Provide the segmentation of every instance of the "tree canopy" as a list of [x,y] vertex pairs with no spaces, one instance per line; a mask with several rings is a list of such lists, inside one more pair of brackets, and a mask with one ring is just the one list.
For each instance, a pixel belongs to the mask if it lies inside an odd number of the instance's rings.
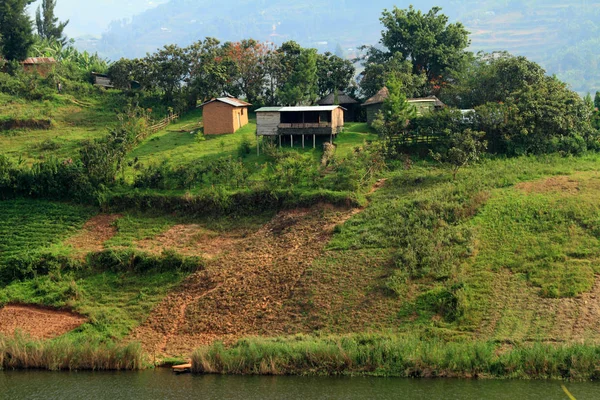
[[28,15],[26,10],[27,6],[33,2],[33,0],[1,0],[0,5],[0,48],[2,48],[2,53],[5,59],[21,61],[27,58],[28,52],[34,41],[32,22]]
[[43,39],[50,41],[57,41],[64,45],[66,42],[66,38],[63,33],[64,28],[68,25],[69,21],[59,22],[58,18],[55,16],[54,11],[57,0],[42,0],[42,4],[36,9],[36,24],[38,35]]

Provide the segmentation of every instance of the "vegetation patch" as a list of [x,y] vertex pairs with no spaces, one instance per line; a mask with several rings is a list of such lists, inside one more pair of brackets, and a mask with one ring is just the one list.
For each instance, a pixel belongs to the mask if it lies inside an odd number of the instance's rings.
[[198,349],[192,356],[193,371],[197,373],[268,375],[365,375],[413,378],[454,377],[469,378],[507,378],[593,380],[600,379],[600,373],[596,367],[600,356],[600,348],[596,346],[580,345],[526,344],[507,347],[499,343],[475,341],[453,341],[420,338],[413,335],[401,336],[374,334],[357,334],[344,336],[298,336],[268,339],[264,338],[252,338],[240,340],[229,348],[220,343]]

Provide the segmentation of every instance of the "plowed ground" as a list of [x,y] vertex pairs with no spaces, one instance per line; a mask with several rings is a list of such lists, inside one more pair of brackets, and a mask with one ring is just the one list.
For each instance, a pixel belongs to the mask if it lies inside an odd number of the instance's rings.
[[0,333],[10,336],[14,335],[16,332],[28,335],[37,339],[48,339],[60,336],[78,327],[87,321],[85,317],[66,311],[52,310],[33,306],[19,305],[8,305],[0,309]]
[[217,339],[229,342],[244,336],[265,334],[271,336],[309,331],[297,302],[291,300],[296,292],[305,291],[297,285],[315,259],[320,257],[333,232],[334,227],[354,214],[356,210],[339,209],[328,206],[319,206],[314,208],[281,212],[271,221],[256,232],[243,239],[225,242],[220,256],[210,261],[206,269],[190,276],[154,310],[146,322],[131,334],[131,340],[140,341],[151,354],[173,355],[186,354],[200,345],[210,343]]

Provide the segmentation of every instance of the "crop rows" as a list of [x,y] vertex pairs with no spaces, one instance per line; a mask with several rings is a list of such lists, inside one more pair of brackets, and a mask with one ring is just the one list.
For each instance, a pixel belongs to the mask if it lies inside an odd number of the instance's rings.
[[53,202],[26,200],[13,200],[11,201],[0,201],[0,265],[8,258],[26,252],[34,251],[62,241],[80,228],[93,213],[92,208]]

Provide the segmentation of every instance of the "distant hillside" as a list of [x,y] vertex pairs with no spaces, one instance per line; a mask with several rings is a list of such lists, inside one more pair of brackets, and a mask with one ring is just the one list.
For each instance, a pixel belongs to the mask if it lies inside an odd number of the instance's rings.
[[[352,56],[355,48],[362,44],[373,44],[378,41],[381,29],[379,18],[383,9],[397,6],[403,8],[409,7],[410,1],[374,0],[367,3],[355,0],[342,0],[335,2],[335,7],[316,0],[289,2],[281,0],[265,0],[226,2],[210,0],[173,0],[133,17],[130,21],[113,22],[101,39],[81,41],[80,46],[90,50],[95,50],[112,59],[123,57],[139,57],[166,44],[174,43],[184,46],[210,35],[224,41],[251,37],[260,40],[278,43],[288,40],[295,40],[306,46],[316,47],[320,50],[343,51],[346,56]],[[600,90],[600,57],[596,51],[600,42],[600,4],[568,0],[483,1],[425,0],[417,5],[425,11],[438,4],[453,21],[460,21],[472,31],[472,50],[507,50],[512,53],[527,56],[543,65],[548,71],[569,82],[576,91],[584,92]]]

